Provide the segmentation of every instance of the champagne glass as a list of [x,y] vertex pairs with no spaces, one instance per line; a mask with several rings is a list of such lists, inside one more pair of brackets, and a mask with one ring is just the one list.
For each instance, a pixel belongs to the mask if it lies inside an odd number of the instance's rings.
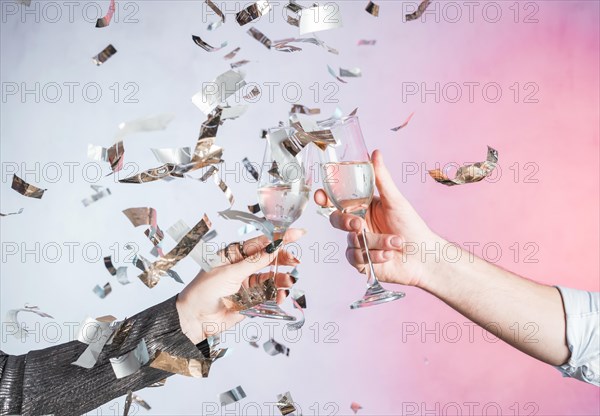
[[[265,218],[274,226],[273,237],[273,243],[277,242],[282,239],[289,226],[299,218],[307,204],[309,198],[311,178],[310,170],[311,150],[309,145],[295,156],[290,153],[282,146],[282,142],[293,133],[294,129],[287,127],[269,129],[258,186],[258,201]],[[268,318],[292,321],[297,319],[293,316],[288,314],[277,305],[274,298],[261,304],[239,312],[247,316]],[[278,260],[275,258],[275,264],[271,266],[270,279],[274,280],[278,269]]]
[[[375,179],[374,170],[363,137],[357,116],[350,116],[339,119],[331,119],[320,122],[319,127],[326,129],[330,129],[336,142],[334,145],[330,145],[320,154],[324,188],[329,198],[339,211],[359,216],[364,220],[368,208],[373,198]],[[361,232],[360,242],[365,253],[368,262],[367,277],[367,290],[363,298],[350,305],[351,310],[379,304],[399,299],[405,296],[404,293],[385,290],[380,284],[375,273],[366,241],[366,225]]]

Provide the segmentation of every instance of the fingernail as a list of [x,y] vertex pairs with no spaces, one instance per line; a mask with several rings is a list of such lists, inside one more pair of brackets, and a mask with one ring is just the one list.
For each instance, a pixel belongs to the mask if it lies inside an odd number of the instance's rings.
[[399,237],[393,237],[392,239],[391,237],[390,243],[392,246],[400,248],[402,246],[403,242],[401,238]]
[[279,247],[283,241],[282,239],[278,239],[270,244],[266,247],[265,251],[270,254],[274,253]]
[[352,229],[360,229],[361,225],[361,224],[360,220],[356,219],[352,219],[350,222],[350,225]]

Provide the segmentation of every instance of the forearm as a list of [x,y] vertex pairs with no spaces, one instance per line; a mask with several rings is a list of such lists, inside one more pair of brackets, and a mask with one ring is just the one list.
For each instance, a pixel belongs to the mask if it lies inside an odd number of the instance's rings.
[[[563,365],[568,359],[570,354],[566,340],[566,325],[565,314],[561,296],[558,289],[528,280],[487,262],[463,250],[460,259],[453,263],[443,259],[431,266],[421,281],[420,287],[434,295],[466,317],[526,354],[552,365]],[[442,240],[440,244],[449,244]]]
[[144,338],[151,358],[157,350],[165,351],[178,356],[193,358],[200,358],[198,349],[181,331],[178,314],[175,305],[175,297],[129,318],[132,324],[129,334],[118,344],[106,345],[93,368],[87,369],[72,364],[86,348],[85,344],[75,341],[38,351],[33,351],[24,356],[8,356],[0,376],[0,393],[8,392],[7,400],[2,403],[0,413],[16,413],[26,415],[51,414],[59,415],[74,414],[82,414],[126,393],[130,390],[138,390],[171,375],[171,373],[145,366],[132,375],[117,379],[110,363],[110,358],[122,355],[134,349]]

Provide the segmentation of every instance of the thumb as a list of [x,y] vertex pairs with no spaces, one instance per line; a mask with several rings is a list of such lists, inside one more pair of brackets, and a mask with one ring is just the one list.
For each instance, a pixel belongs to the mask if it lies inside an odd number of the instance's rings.
[[397,204],[401,204],[405,202],[405,200],[395,184],[387,168],[384,163],[383,156],[380,150],[375,150],[372,155],[372,162],[374,166],[375,178],[376,184],[382,203],[391,207],[397,207]]
[[[283,245],[281,240],[277,240],[277,242],[270,244],[264,249],[257,253],[246,258],[241,261],[223,267],[223,271],[227,278],[237,284],[237,283],[241,284],[248,276],[266,267],[275,259],[279,252],[279,250]],[[275,247],[274,250],[271,248]]]

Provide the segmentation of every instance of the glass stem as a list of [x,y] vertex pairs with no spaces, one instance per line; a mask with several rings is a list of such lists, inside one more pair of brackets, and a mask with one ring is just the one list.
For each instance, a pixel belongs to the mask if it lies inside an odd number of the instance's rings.
[[[270,272],[271,278],[275,284],[275,280],[278,270],[278,255],[276,256],[274,264],[271,264],[270,268]],[[286,229],[280,230],[275,229],[273,233],[273,242],[278,241],[276,240],[282,239],[286,231]],[[274,303],[275,299],[273,299]]]
[[368,288],[379,285],[379,283],[375,273],[374,267],[371,260],[369,251],[366,239],[366,234],[367,230],[364,226],[361,233],[362,235],[362,241],[367,259],[369,268],[368,273],[368,278],[367,282]]

